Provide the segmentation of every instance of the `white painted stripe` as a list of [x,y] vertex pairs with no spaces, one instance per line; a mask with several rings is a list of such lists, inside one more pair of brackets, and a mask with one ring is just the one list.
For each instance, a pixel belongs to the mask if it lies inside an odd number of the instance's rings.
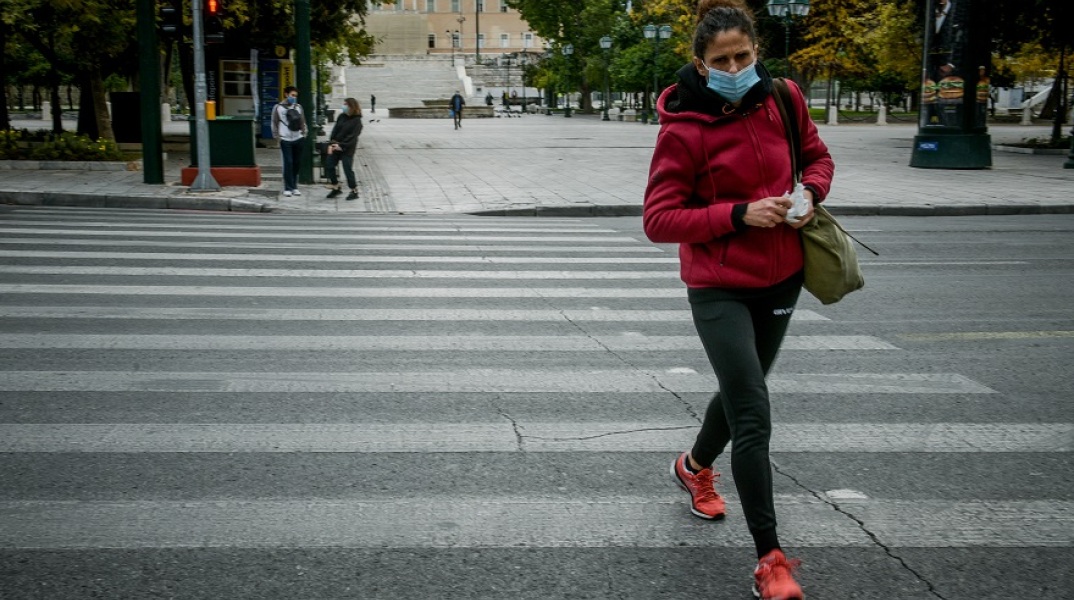
[[977,266],[1000,265],[1024,265],[1031,264],[1027,261],[988,261],[984,260],[976,261],[939,261],[935,262],[925,261],[899,262],[885,261],[870,261],[866,259],[862,263],[871,266],[939,266]]
[[[686,298],[685,289],[668,287],[592,288],[564,287],[539,288],[483,287],[262,287],[214,286],[113,286],[53,284],[0,284],[0,294],[33,294],[143,296],[214,296],[237,297],[282,297],[286,298],[309,297],[355,298],[645,298]],[[812,312],[799,310],[795,312]]]
[[[15,208],[16,212],[0,215],[0,222],[19,223],[41,221],[51,224],[52,214],[71,220],[85,220],[109,217],[122,217],[132,222],[146,221],[151,222],[177,221],[184,222],[221,222],[245,220],[276,223],[316,223],[335,224],[348,221],[359,223],[404,223],[427,222],[435,224],[449,224],[502,223],[516,225],[521,221],[518,217],[474,216],[470,215],[437,215],[409,214],[404,216],[388,214],[340,214],[336,215],[283,213],[263,214],[203,212],[170,212],[162,214],[159,210],[118,209],[67,207],[56,209],[42,207],[19,206]],[[599,226],[593,222],[575,218],[540,217],[540,223],[587,228]]]
[[[0,306],[0,318],[53,318],[187,320],[348,321],[585,321],[608,322],[612,321],[641,322],[693,322],[689,310],[523,310],[477,309],[265,309],[213,307],[207,308],[172,308],[88,307],[22,307]],[[791,319],[797,321],[827,321],[827,318],[808,310],[796,310]]]
[[[464,371],[319,373],[315,372],[164,372],[88,371],[0,371],[0,391],[80,392],[85,391],[271,393],[406,393],[431,392],[454,393],[498,393],[527,392],[542,393],[637,392],[711,392],[718,388],[716,377],[706,374],[690,374],[601,369],[585,370],[546,370],[470,369]],[[959,374],[884,374],[855,373],[851,374],[783,374],[768,378],[768,389],[776,393],[830,394],[836,393],[957,394],[978,394],[997,393]]]
[[43,275],[153,276],[220,277],[338,278],[351,279],[379,278],[398,279],[470,279],[515,280],[615,280],[676,279],[680,276],[678,269],[669,269],[662,271],[611,271],[603,269],[588,271],[509,270],[441,270],[419,269],[394,270],[328,269],[247,269],[162,267],[50,266],[0,266],[0,273]]
[[612,253],[619,254],[642,253],[654,253],[667,254],[660,248],[648,245],[616,246],[540,245],[530,245],[396,244],[352,244],[348,243],[328,244],[308,242],[304,243],[270,242],[224,242],[173,240],[160,241],[146,240],[113,240],[58,238],[29,238],[7,237],[0,240],[0,244],[27,246],[161,247],[173,250],[184,248],[249,249],[270,249],[279,251],[285,249],[344,251],[378,251],[382,250],[401,251],[485,252],[537,254],[584,253],[589,254]]
[[[10,349],[177,350],[294,350],[461,351],[532,352],[555,351],[581,351],[585,352],[699,350],[703,347],[696,336],[649,336],[638,334],[611,336],[495,336],[473,335],[439,336],[416,335],[410,336],[228,336],[206,335],[116,335],[0,334],[0,348]],[[782,350],[895,350],[894,346],[870,336],[787,336]]]
[[[691,445],[699,426],[693,421],[569,423],[527,422],[516,418],[517,427],[503,420],[493,423],[442,423],[194,424],[156,423],[98,424],[0,424],[0,453],[388,453],[545,452],[675,452]],[[852,423],[777,423],[773,426],[772,453],[1066,453],[1074,451],[1074,424]]]
[[[104,231],[135,227],[144,230],[184,230],[195,229],[199,231],[239,231],[278,232],[282,231],[325,232],[386,232],[397,231],[409,233],[432,232],[499,233],[581,233],[591,234],[620,233],[614,230],[601,228],[595,224],[583,229],[577,228],[530,226],[492,226],[475,222],[446,225],[442,224],[432,225],[417,221],[401,222],[393,226],[369,224],[354,220],[344,225],[323,226],[313,223],[278,224],[273,221],[250,221],[242,223],[187,223],[172,221],[164,223],[148,222],[124,222],[120,223],[104,221],[83,222],[51,221],[39,224],[65,229],[47,231],[51,232],[81,233],[85,231]],[[0,228],[0,232],[21,231],[30,227],[12,227],[7,230]]]
[[510,236],[494,235],[411,235],[403,233],[388,235],[347,235],[345,231],[338,234],[313,234],[294,232],[260,233],[254,232],[164,231],[118,230],[99,231],[95,230],[82,230],[74,231],[63,229],[0,228],[0,233],[10,234],[57,235],[70,235],[74,233],[84,237],[89,236],[126,238],[133,237],[203,238],[208,237],[216,239],[245,238],[276,238],[284,240],[305,239],[321,240],[333,239],[390,240],[474,242],[486,243],[493,242],[566,242],[587,244],[616,242],[635,243],[648,243],[629,236],[594,235],[587,232],[579,232],[585,235],[543,235],[539,236],[527,235]]
[[262,264],[273,262],[352,263],[411,263],[516,264],[678,264],[680,259],[673,257],[567,257],[549,256],[541,257],[519,256],[492,256],[485,254],[478,256],[381,256],[359,255],[314,255],[241,253],[217,254],[191,253],[108,252],[74,252],[0,251],[0,257],[23,258],[76,259],[147,260],[197,262],[201,261],[256,262]]
[[1053,331],[1020,331],[998,332],[960,332],[938,333],[908,334],[899,334],[900,338],[915,341],[968,341],[991,340],[1009,340],[1074,337],[1074,331],[1066,330],[1055,330]]
[[[714,526],[689,516],[679,496],[589,497],[585,499],[514,497],[418,497],[342,500],[0,501],[0,547],[8,549],[262,548],[594,548],[753,547],[741,517]],[[877,541],[887,547],[994,548],[998,547],[1067,548],[1074,544],[1074,501],[938,501],[855,500],[838,503],[855,518],[832,509],[830,504],[810,496],[778,495],[775,500],[780,520],[780,542],[795,547],[875,547]],[[855,519],[877,538],[869,538]]]

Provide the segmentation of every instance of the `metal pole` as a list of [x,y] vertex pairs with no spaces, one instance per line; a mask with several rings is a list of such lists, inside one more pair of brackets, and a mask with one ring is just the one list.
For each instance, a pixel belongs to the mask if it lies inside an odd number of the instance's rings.
[[481,64],[480,53],[480,23],[479,19],[482,0],[475,0],[475,43],[476,55],[475,62],[479,65]]
[[158,38],[155,20],[155,0],[137,0],[137,24],[139,47],[139,69],[143,172],[143,182],[149,184],[164,184],[163,171],[160,89],[161,85]]
[[609,71],[608,58],[608,50],[604,50],[604,87],[603,110],[603,114],[602,121],[610,121],[608,110],[608,103],[610,99],[609,80],[609,76],[608,69]]
[[652,116],[650,120],[650,124],[659,125],[657,107],[657,102],[659,97],[658,80],[658,38],[659,34],[653,38],[653,97],[651,106],[652,112]]
[[[309,107],[313,106],[312,81],[311,37],[310,30],[310,0],[296,0],[295,4],[296,54],[296,80],[299,96],[299,103],[305,113],[309,114]],[[303,150],[298,172],[299,183],[307,184],[314,184],[312,159],[315,137],[308,134],[303,143]]]
[[785,31],[785,71],[784,76],[790,78],[790,73],[789,49],[790,39],[790,29],[792,21],[789,15],[784,19]]
[[217,191],[221,189],[219,184],[213,177],[211,173],[209,134],[205,111],[205,104],[207,100],[207,87],[204,57],[204,43],[201,0],[195,0],[191,3],[192,9],[195,81],[195,91],[196,147],[196,153],[198,160],[198,174],[189,189],[193,191]]

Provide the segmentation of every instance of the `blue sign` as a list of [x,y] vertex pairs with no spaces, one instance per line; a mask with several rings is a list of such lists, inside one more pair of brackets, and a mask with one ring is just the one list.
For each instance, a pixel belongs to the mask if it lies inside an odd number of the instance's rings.
[[939,143],[935,141],[922,141],[918,143],[918,151],[924,151],[935,152],[939,151]]

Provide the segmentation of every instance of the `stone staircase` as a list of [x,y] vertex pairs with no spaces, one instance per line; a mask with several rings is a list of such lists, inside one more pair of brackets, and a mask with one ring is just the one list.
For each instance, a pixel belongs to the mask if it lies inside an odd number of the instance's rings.
[[[358,99],[364,109],[368,109],[370,94],[377,97],[377,109],[412,107],[423,107],[423,100],[444,99],[450,98],[457,89],[465,95],[463,84],[458,78],[450,56],[404,56],[377,55],[368,57],[361,66],[346,66],[344,74],[346,95]],[[458,64],[462,65],[462,59],[457,57]],[[472,102],[467,97],[467,104]]]

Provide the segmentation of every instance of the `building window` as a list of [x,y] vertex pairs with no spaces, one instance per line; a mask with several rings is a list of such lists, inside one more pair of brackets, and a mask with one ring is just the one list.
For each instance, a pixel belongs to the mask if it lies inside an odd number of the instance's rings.
[[451,12],[457,12],[455,13],[461,12],[460,1],[461,0],[452,0],[451,7]]
[[523,48],[533,48],[533,33],[523,33]]
[[426,13],[436,13],[436,0],[426,0]]
[[480,33],[479,35],[478,33],[478,38],[477,42],[478,44],[478,48],[485,48],[485,35],[484,33]]
[[510,35],[506,33],[502,33],[500,36],[500,48],[510,48]]
[[428,34],[428,49],[432,49],[436,48],[436,35],[434,34]]
[[501,0],[500,5],[500,12],[502,13],[506,13],[508,12],[508,8],[506,0]]

